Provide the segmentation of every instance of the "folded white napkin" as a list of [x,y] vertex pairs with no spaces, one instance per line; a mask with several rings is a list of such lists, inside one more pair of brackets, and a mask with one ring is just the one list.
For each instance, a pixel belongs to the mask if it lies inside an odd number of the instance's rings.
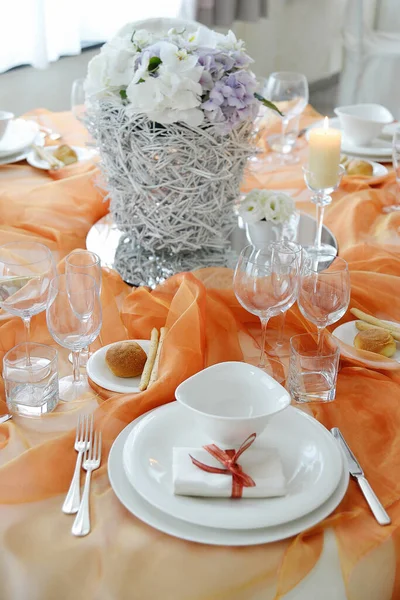
[[[193,464],[189,455],[201,462],[214,467],[224,468],[222,464],[202,448],[180,448],[173,448],[173,484],[174,494],[181,495],[211,497],[230,497],[232,490],[232,476],[206,472]],[[274,449],[248,449],[240,457],[238,461],[243,471],[251,477],[256,482],[256,487],[244,487],[242,497],[247,498],[282,496],[286,494],[286,481],[283,473],[282,464],[278,452]]]

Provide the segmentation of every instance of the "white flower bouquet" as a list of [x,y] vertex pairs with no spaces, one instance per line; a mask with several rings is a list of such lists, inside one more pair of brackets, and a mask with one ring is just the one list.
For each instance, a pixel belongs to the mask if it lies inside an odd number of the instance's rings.
[[254,189],[248,193],[240,205],[238,211],[244,222],[249,224],[253,224],[263,220],[281,224],[289,220],[295,211],[295,204],[293,199],[287,194],[279,191],[271,190],[264,190]]
[[[163,30],[164,21],[155,19],[148,31],[129,24],[90,61],[85,85],[88,127],[100,150],[102,171],[106,181],[111,212],[116,223],[129,237],[131,245],[121,241],[125,254],[128,246],[136,249],[130,256],[131,263],[140,264],[138,282],[146,282],[146,262],[152,265],[152,283],[164,279],[166,271],[165,265],[174,263],[174,257],[186,257],[168,271],[226,263],[226,254],[230,247],[229,235],[235,226],[232,207],[237,196],[246,160],[254,151],[251,145],[252,123],[262,102],[268,107],[276,108],[257,94],[257,80],[250,68],[252,60],[246,53],[243,42],[236,39],[232,32],[225,36],[203,27],[193,30],[191,25]],[[159,279],[154,264],[160,264]]]

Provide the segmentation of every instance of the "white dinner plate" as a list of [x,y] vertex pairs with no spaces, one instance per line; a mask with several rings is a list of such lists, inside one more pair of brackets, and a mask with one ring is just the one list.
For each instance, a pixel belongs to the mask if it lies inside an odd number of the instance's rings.
[[338,486],[324,504],[302,518],[274,527],[245,530],[233,530],[204,527],[186,522],[172,517],[160,511],[145,501],[130,484],[123,467],[122,459],[124,446],[131,431],[146,415],[144,415],[128,425],[115,440],[110,452],[108,460],[108,473],[111,485],[117,497],[127,510],[143,522],[160,531],[178,538],[204,544],[231,546],[245,546],[269,543],[288,538],[314,526],[330,515],[339,504],[347,491],[349,476],[342,454],[342,471]]
[[[50,170],[50,166],[48,162],[40,158],[37,154],[35,150],[31,150],[26,158],[27,162],[32,166],[39,169],[46,170]],[[93,150],[90,150],[83,147],[74,146],[70,146],[76,153],[79,161],[83,161],[88,160],[94,156]],[[59,146],[46,146],[46,152],[52,155]]]
[[[31,152],[31,146],[29,146],[14,154],[4,156],[0,156],[0,166],[10,164],[16,163],[26,159]],[[39,146],[44,146],[44,137],[39,133],[35,139],[34,138],[34,143]]]
[[158,408],[141,421],[130,433],[124,448],[124,466],[130,483],[147,502],[171,516],[194,524],[225,529],[245,529],[274,526],[304,516],[325,502],[338,485],[342,470],[341,456],[332,435],[316,420],[295,408],[289,407],[272,417],[264,433],[257,438],[254,447],[276,448],[279,452],[287,482],[287,496],[274,498],[243,498],[239,501],[229,498],[212,498],[179,496],[173,494],[172,473],[172,447],[202,447],[206,441],[204,434],[198,429],[191,413],[175,402]]
[[33,143],[38,133],[39,129],[38,125],[32,121],[28,121],[23,119],[15,119],[9,123],[6,133],[0,141],[0,158],[5,158],[8,156],[16,154],[25,149]]
[[[387,159],[391,160],[392,150],[392,145],[391,140],[387,139],[386,136],[376,138],[367,146],[360,146],[352,144],[351,142],[344,137],[342,137],[341,151],[346,154],[359,157],[367,158],[370,160],[386,161]],[[338,118],[329,119],[329,127],[332,128],[341,130],[340,123]],[[322,120],[311,125],[308,129],[306,135],[306,139],[309,140],[309,130],[318,127],[323,127],[324,121]]]
[[394,134],[395,134],[396,130],[400,128],[400,124],[397,120],[396,122],[394,122],[384,126],[381,135],[381,137],[392,140]]
[[[115,376],[108,367],[105,360],[105,355],[107,351],[113,344],[108,345],[103,347],[90,356],[86,368],[88,376],[92,379],[93,382],[107,390],[120,393],[128,393],[139,392],[140,381],[141,377],[123,378]],[[139,344],[147,354],[150,347],[150,340],[132,340]]]
[[[356,328],[355,321],[349,321],[339,326],[333,331],[333,335],[345,343],[351,346],[354,346],[354,339],[358,332],[360,331]],[[400,363],[400,343],[396,340],[396,345],[397,349],[395,354],[390,358]],[[382,321],[400,328],[400,324],[395,322],[387,321]]]

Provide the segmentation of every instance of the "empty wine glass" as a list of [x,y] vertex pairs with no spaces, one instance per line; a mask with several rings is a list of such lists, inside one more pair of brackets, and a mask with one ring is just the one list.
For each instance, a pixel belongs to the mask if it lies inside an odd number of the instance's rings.
[[79,361],[79,355],[80,351],[94,341],[99,334],[102,322],[102,313],[98,287],[94,279],[90,275],[79,273],[71,273],[67,275],[59,275],[53,279],[50,285],[49,303],[47,307],[46,314],[48,328],[54,340],[62,346],[72,351],[73,355],[73,376],[66,376],[59,380],[60,399],[66,401],[72,400],[90,389],[88,383],[86,375],[80,374]]
[[350,278],[347,262],[341,258],[336,257],[326,269],[326,257],[323,255],[305,259],[301,274],[298,297],[298,305],[303,316],[317,326],[318,334],[318,344],[320,344],[322,333],[328,325],[335,323],[345,314],[350,302]]
[[[25,327],[25,338],[28,343],[30,339],[30,327],[31,317],[45,310],[51,281],[56,274],[56,267],[51,252],[48,247],[40,243],[24,241],[15,241],[0,246],[0,307],[12,314],[21,317]],[[27,351],[27,364],[29,364],[29,356]]]
[[256,315],[260,318],[262,329],[262,335],[259,368],[266,369],[265,348],[268,320],[284,311],[294,303],[298,289],[299,265],[294,249],[288,242],[282,241],[256,248],[250,245],[244,248],[241,253],[235,270],[233,284],[235,295],[242,306],[251,313]]
[[284,164],[298,162],[299,158],[293,155],[292,152],[297,140],[299,124],[298,119],[308,104],[309,92],[307,78],[302,73],[288,72],[275,72],[270,75],[266,89],[267,98],[272,102],[278,105],[283,114],[281,134],[268,137],[268,143],[272,149]]
[[394,204],[384,207],[383,211],[387,213],[389,212],[400,211],[400,125],[396,130],[393,137],[392,147],[392,151],[393,165],[395,171],[397,187],[396,192],[396,199]]
[[[90,275],[95,281],[98,287],[99,295],[101,291],[101,282],[102,274],[100,257],[93,252],[85,250],[79,250],[70,253],[65,260],[65,272],[68,276],[72,273],[80,273]],[[89,348],[85,348],[80,352],[79,361],[80,367],[85,367],[91,354]],[[69,357],[70,362],[73,362],[72,352]]]
[[72,112],[76,119],[84,124],[86,112],[84,83],[86,79],[80,78],[73,81],[71,93],[71,108]]

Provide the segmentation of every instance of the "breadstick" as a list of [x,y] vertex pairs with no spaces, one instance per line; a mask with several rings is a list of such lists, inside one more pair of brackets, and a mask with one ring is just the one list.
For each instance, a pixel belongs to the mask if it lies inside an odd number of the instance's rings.
[[351,308],[350,312],[359,319],[377,327],[385,329],[393,334],[400,335],[400,328],[390,324],[386,323],[355,308]]
[[158,376],[158,369],[161,351],[162,347],[167,331],[168,331],[166,327],[162,327],[160,331],[160,338],[157,350],[156,358],[155,359],[148,386],[149,387],[155,382]]
[[396,333],[387,329],[383,327],[378,327],[364,321],[357,321],[355,322],[356,328],[360,331],[364,331],[372,328],[381,329],[385,330],[385,331],[390,333],[395,340],[400,341],[400,332]]
[[143,372],[141,378],[139,387],[140,391],[146,390],[149,384],[150,379],[152,371],[158,348],[159,334],[158,330],[154,327],[151,333],[150,346]]

